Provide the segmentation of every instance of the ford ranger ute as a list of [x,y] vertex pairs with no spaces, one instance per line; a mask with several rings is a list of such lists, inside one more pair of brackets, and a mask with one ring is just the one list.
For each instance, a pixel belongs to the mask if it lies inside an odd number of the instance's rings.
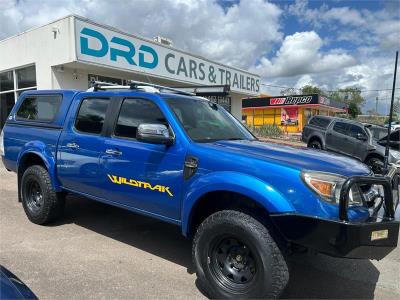
[[333,256],[347,258],[382,259],[398,245],[399,221],[395,216],[398,196],[393,191],[392,181],[396,173],[395,166],[391,166],[387,176],[377,176],[363,163],[350,158],[313,149],[303,149],[260,142],[236,119],[219,105],[200,97],[171,88],[133,82],[128,86],[111,86],[97,83],[87,91],[59,90],[30,91],[22,93],[7,120],[1,136],[1,155],[5,168],[18,174],[18,197],[30,222],[43,225],[62,217],[66,193],[72,193],[181,226],[183,235],[193,240],[192,256],[200,286],[211,298],[277,298],[288,283],[289,273],[285,258],[296,249],[308,249]]

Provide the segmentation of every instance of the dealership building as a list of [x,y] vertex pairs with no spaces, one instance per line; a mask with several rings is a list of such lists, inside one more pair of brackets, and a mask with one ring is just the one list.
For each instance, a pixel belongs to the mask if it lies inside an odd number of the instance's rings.
[[0,41],[0,126],[2,127],[17,98],[23,91],[35,89],[74,89],[85,90],[89,88],[92,80],[125,85],[128,79],[181,88],[220,103],[240,120],[242,112],[242,98],[258,95],[260,90],[260,76],[246,71],[219,63],[172,47],[171,43],[166,39],[158,37],[152,40],[121,31],[115,28],[99,24],[82,17],[71,15],[46,25],[26,31],[10,38]]

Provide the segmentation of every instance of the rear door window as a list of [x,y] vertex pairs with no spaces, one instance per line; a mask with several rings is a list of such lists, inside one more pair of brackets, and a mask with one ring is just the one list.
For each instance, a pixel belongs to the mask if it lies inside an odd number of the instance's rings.
[[346,135],[348,135],[348,130],[347,132],[348,124],[344,122],[336,122],[334,126],[333,127],[333,131]]
[[82,101],[79,109],[75,123],[75,127],[78,131],[86,133],[95,134],[100,134],[103,129],[105,118],[109,102],[110,102],[108,98],[87,98]]
[[323,128],[327,128],[330,122],[330,119],[326,118],[318,117],[314,117],[310,120],[309,124],[312,125]]
[[62,95],[36,95],[34,96],[27,96],[23,101],[17,112],[16,119],[19,120],[26,120],[44,122],[50,122],[54,120],[59,110],[62,99]]

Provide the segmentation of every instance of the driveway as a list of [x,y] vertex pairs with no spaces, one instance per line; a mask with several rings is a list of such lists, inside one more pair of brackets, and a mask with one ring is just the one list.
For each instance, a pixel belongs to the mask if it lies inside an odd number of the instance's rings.
[[[140,299],[169,298],[173,299],[204,298],[202,292],[197,288],[196,279],[191,261],[191,243],[182,237],[178,227],[79,197],[68,197],[64,220],[49,226],[40,226],[30,223],[25,216],[22,206],[17,201],[16,174],[7,172],[0,163],[0,263],[13,272],[30,287],[40,299]],[[400,299],[400,248],[398,248],[381,262],[362,260],[343,260],[322,255],[312,256],[301,254],[290,257],[290,281],[283,298],[355,298]]]

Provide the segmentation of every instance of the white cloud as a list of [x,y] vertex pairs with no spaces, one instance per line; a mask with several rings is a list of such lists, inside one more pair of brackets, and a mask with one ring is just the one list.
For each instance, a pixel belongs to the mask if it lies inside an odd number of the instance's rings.
[[157,35],[165,36],[172,39],[176,47],[225,63],[246,68],[254,63],[257,59],[270,50],[275,43],[281,41],[282,37],[280,30],[279,19],[282,12],[278,6],[261,0],[243,0],[225,10],[213,0],[167,0],[127,1],[117,0],[113,1],[101,0],[96,1],[90,0],[81,1],[77,0],[62,1],[41,0],[7,1],[0,5],[0,39],[27,29],[34,26],[43,24],[71,13],[82,15],[99,22],[116,27],[129,32],[151,38]]
[[[46,23],[72,13],[84,16],[98,22],[114,26],[128,32],[151,38],[159,34],[172,39],[176,47],[222,62],[258,72],[265,84],[298,87],[307,84],[314,84],[329,90],[350,86],[357,86],[365,90],[390,88],[393,69],[393,50],[399,48],[400,34],[399,12],[400,1],[386,1],[382,10],[371,11],[351,8],[340,2],[327,2],[316,8],[310,8],[307,0],[300,0],[288,5],[284,2],[270,3],[265,0],[249,0],[233,1],[224,9],[214,0],[72,0],[0,0],[0,39]],[[294,18],[308,29],[284,37],[282,26],[285,18]],[[367,107],[374,105],[376,95],[383,99],[390,97],[390,92],[373,92],[364,94],[368,100]],[[337,41],[351,44],[354,49],[345,51],[334,46]],[[383,101],[379,104],[382,112],[387,109],[388,103]],[[279,93],[279,89],[270,88],[265,90],[271,94]]]
[[268,79],[272,77],[286,77],[304,74],[325,72],[339,69],[356,64],[356,60],[351,55],[337,50],[324,54],[320,51],[323,41],[315,31],[308,32],[298,32],[285,38],[275,57],[270,60],[265,57],[261,59],[260,64],[252,69],[257,72]]

